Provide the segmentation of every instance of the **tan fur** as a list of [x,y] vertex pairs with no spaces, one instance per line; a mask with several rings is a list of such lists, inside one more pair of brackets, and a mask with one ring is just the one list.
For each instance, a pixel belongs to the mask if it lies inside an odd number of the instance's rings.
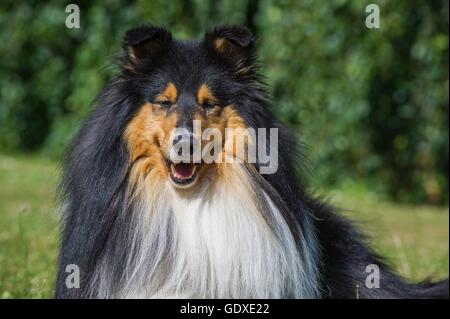
[[[130,176],[130,185],[135,185],[140,177],[145,177],[152,172],[151,177],[165,179],[169,178],[169,172],[166,161],[172,143],[170,139],[172,130],[176,128],[177,117],[175,112],[168,113],[160,108],[159,104],[146,103],[139,110],[127,126],[124,136],[130,155],[130,162],[133,167]],[[213,127],[221,131],[223,152],[219,155],[222,163],[202,164],[198,172],[200,184],[203,178],[209,175],[211,168],[218,178],[227,178],[227,169],[231,169],[231,165],[225,163],[225,157],[235,158],[243,152],[235,146],[238,136],[233,134],[227,138],[225,131],[226,128],[246,130],[247,127],[244,120],[236,111],[232,105],[223,108],[216,106],[205,114],[199,111],[194,116],[195,120],[201,121],[202,130]],[[176,107],[177,90],[174,84],[169,82],[165,89],[157,98],[157,102],[169,100]],[[198,103],[201,104],[207,101],[211,103],[218,103],[207,85],[203,84],[199,88],[197,95]],[[250,142],[245,139],[246,146]]]
[[208,86],[206,84],[202,84],[199,89],[197,95],[197,100],[199,104],[199,105],[203,105],[204,103],[208,102],[214,105],[215,104],[217,103],[217,100],[210,90]]
[[175,102],[176,104],[177,96],[177,92],[178,94],[176,87],[173,83],[169,82],[163,92],[157,96],[156,101],[159,102],[164,102],[168,100],[169,101],[174,104]]
[[160,178],[168,178],[168,172],[164,155],[167,154],[169,139],[171,131],[175,128],[176,122],[176,114],[172,113],[167,116],[165,111],[161,110],[157,104],[146,103],[140,109],[128,125],[125,131],[125,138],[130,154],[130,161],[133,163],[139,159],[138,171],[142,174],[148,174],[152,169],[159,173]]
[[222,38],[217,38],[214,42],[214,46],[218,52],[222,53],[226,52],[228,46],[230,46],[229,42],[226,39]]

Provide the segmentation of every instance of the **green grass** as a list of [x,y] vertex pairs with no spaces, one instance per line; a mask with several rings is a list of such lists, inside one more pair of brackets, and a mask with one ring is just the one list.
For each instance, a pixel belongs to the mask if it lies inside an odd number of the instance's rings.
[[35,156],[20,155],[14,157],[0,154],[0,298],[32,298],[51,297],[55,271],[58,241],[58,219],[54,201],[54,193],[57,181],[57,165],[47,159]]
[[[55,275],[58,241],[58,217],[54,200],[59,167],[53,162],[43,157],[35,155],[0,155],[0,298],[51,298]],[[390,203],[360,190],[349,187],[329,193],[332,203],[349,210],[344,213],[360,223],[363,230],[373,238],[374,245],[382,255],[387,256],[397,271],[406,277],[416,281],[429,277],[436,279],[448,276],[449,225],[448,207],[441,208],[421,206],[409,206]]]
[[360,193],[352,187],[333,191],[328,194],[331,202],[338,205],[343,210],[342,214],[355,221],[370,239],[372,247],[383,256],[387,258],[387,262],[402,276],[416,282],[426,279],[438,280],[448,277],[449,269],[449,208],[428,206],[398,204],[386,201],[374,194]]

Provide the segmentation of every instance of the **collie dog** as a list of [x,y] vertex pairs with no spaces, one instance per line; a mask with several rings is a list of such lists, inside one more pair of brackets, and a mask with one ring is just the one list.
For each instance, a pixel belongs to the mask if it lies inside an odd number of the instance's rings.
[[[119,73],[100,93],[94,109],[75,138],[68,153],[62,182],[63,230],[55,297],[62,298],[382,298],[448,297],[448,282],[411,284],[394,275],[385,264],[365,243],[364,237],[345,219],[337,215],[334,209],[314,198],[298,178],[299,156],[294,137],[268,110],[270,102],[257,67],[253,36],[246,28],[223,26],[207,31],[200,40],[182,41],[174,39],[169,31],[159,27],[143,26],[127,31],[123,41],[123,52],[119,59]],[[79,286],[67,286],[68,265],[79,268]],[[374,286],[366,285],[369,274],[380,282]],[[375,267],[376,273],[367,273],[368,266]]]

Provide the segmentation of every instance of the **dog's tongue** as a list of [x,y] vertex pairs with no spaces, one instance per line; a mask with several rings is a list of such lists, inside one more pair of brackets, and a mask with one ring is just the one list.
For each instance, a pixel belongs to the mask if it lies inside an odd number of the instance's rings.
[[174,176],[178,179],[188,179],[192,177],[194,173],[195,169],[195,165],[190,163],[180,163],[176,164],[172,164],[172,172]]

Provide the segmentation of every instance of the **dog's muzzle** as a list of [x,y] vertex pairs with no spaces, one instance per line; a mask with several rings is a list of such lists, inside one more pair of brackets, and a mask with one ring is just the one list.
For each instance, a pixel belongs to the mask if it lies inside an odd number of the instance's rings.
[[201,162],[201,151],[198,155],[200,148],[198,144],[198,141],[192,132],[185,130],[182,132],[175,133],[175,134],[172,140],[172,145],[169,154],[168,164],[170,173],[170,179],[173,185],[179,188],[186,188],[191,186],[195,183],[199,166]]

